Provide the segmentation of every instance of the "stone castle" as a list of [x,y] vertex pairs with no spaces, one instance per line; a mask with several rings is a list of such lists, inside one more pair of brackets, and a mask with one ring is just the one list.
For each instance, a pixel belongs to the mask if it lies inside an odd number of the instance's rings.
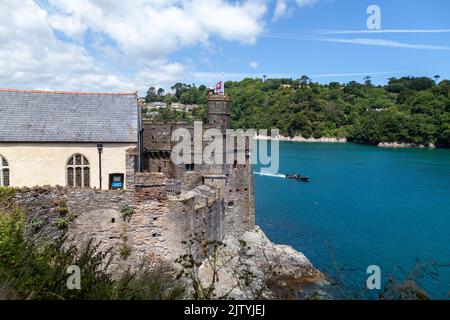
[[[55,240],[64,234],[67,245],[83,246],[91,241],[98,246],[98,250],[111,253],[110,272],[118,273],[139,267],[143,261],[154,259],[173,262],[186,253],[191,239],[200,236],[200,241],[210,240],[223,242],[227,245],[222,259],[228,263],[222,268],[217,290],[219,294],[233,291],[232,298],[254,297],[239,286],[241,276],[251,271],[255,278],[250,286],[257,291],[266,287],[268,274],[277,287],[284,288],[287,283],[300,287],[307,283],[319,281],[322,277],[305,256],[289,247],[273,244],[255,224],[253,176],[249,143],[236,144],[232,157],[244,154],[246,159],[222,164],[191,163],[175,164],[170,156],[175,144],[171,135],[177,129],[183,129],[195,136],[196,124],[141,122],[137,106],[137,94],[115,94],[0,90],[0,112],[11,115],[11,119],[0,118],[0,186],[17,187],[11,204],[26,212],[27,236],[40,240]],[[219,135],[225,135],[230,123],[230,98],[223,95],[210,95],[208,99],[208,122],[202,129],[218,129]],[[206,259],[197,271],[204,281],[210,282],[211,270]],[[43,111],[35,116],[40,120],[32,122],[25,112],[17,113],[19,108],[30,108]],[[207,146],[212,138],[202,133],[201,146]],[[67,220],[67,228],[61,228],[57,223],[61,219]],[[193,249],[198,253],[202,252],[202,245],[198,242]],[[225,146],[221,156],[228,159],[226,152]],[[58,114],[58,110],[64,110],[64,114]],[[61,118],[55,122],[55,114]],[[25,128],[17,132],[16,127]]]
[[[142,154],[143,172],[158,172],[166,174],[168,178],[179,181],[183,190],[187,191],[202,185],[208,185],[219,190],[221,206],[223,213],[224,225],[223,232],[236,232],[241,234],[254,228],[255,224],[253,178],[252,166],[250,160],[250,153],[246,143],[245,157],[245,163],[238,164],[237,157],[238,147],[235,142],[235,156],[233,154],[234,164],[227,164],[224,158],[224,164],[190,164],[174,165],[170,158],[175,142],[171,138],[174,130],[182,128],[186,129],[190,132],[190,136],[194,138],[194,127],[183,123],[165,123],[143,122],[143,150]],[[225,139],[225,135],[230,123],[230,100],[228,96],[211,94],[208,98],[208,124],[204,125],[203,129],[215,128],[221,131]],[[210,142],[209,137],[202,137],[203,144]],[[225,149],[222,154],[225,158],[226,154]]]
[[[230,100],[228,96],[211,94],[208,98],[208,122],[201,129],[215,129],[215,133],[196,130],[200,124],[141,122],[136,93],[95,93],[19,90],[0,90],[0,121],[0,186],[14,187],[14,196],[6,203],[0,203],[0,213],[14,206],[26,213],[26,232],[28,237],[45,241],[57,239],[64,235],[66,245],[84,246],[91,241],[99,251],[111,253],[109,270],[115,274],[139,267],[143,261],[167,261],[173,264],[180,257],[191,251],[205,259],[197,271],[203,282],[210,283],[213,272],[204,251],[203,245],[207,240],[223,242],[226,246],[220,254],[220,281],[215,285],[218,295],[229,293],[231,298],[253,298],[255,292],[267,291],[270,282],[275,291],[321,281],[322,277],[304,255],[287,246],[273,244],[255,224],[254,193],[250,145],[248,140],[244,143],[236,141],[233,148],[222,146],[223,150],[205,148],[219,136],[224,137],[230,123]],[[191,156],[198,154],[198,144],[202,149],[202,158],[209,157],[228,161],[194,161],[176,164],[171,155],[178,142],[172,137],[178,128],[190,135]],[[243,286],[241,281],[252,274],[251,284]],[[61,220],[66,222],[61,228]]]
[[[28,211],[28,221],[41,221],[44,226],[41,230],[36,230],[36,237],[54,238],[60,231],[55,228],[54,220],[58,218],[58,203],[65,203],[70,213],[70,221],[67,240],[79,246],[90,240],[100,244],[100,250],[112,250],[117,254],[111,266],[119,270],[138,265],[143,256],[155,255],[170,260],[178,258],[186,249],[182,243],[195,234],[203,234],[206,239],[221,241],[228,235],[238,238],[248,231],[255,229],[253,178],[250,153],[246,152],[245,164],[235,162],[231,164],[202,164],[184,163],[176,166],[171,160],[171,152],[175,143],[171,138],[173,130],[183,128],[193,134],[194,126],[186,123],[165,123],[145,122],[134,125],[134,119],[139,120],[135,113],[119,111],[121,106],[133,111],[137,97],[132,95],[124,95],[34,92],[7,92],[11,101],[33,100],[43,104],[43,98],[49,106],[79,100],[77,112],[73,114],[73,120],[83,118],[88,105],[104,104],[106,109],[111,101],[116,105],[108,110],[114,115],[109,117],[102,133],[103,150],[98,162],[103,162],[103,167],[97,168],[95,139],[99,139],[97,125],[102,119],[95,119],[91,128],[84,127],[85,135],[80,142],[72,143],[76,137],[69,134],[63,142],[51,143],[45,139],[53,139],[51,116],[45,117],[48,122],[45,129],[38,130],[44,135],[36,142],[5,142],[0,145],[0,154],[9,160],[11,186],[20,187],[14,202]],[[61,179],[54,173],[46,187],[44,177],[35,183],[40,187],[24,186],[17,178],[19,173],[13,169],[23,162],[15,153],[18,148],[28,152],[31,145],[37,150],[42,162],[55,161],[53,172],[61,165]],[[217,128],[224,136],[230,124],[230,98],[224,95],[210,95],[208,101],[208,122],[203,128]],[[119,135],[131,125],[136,135],[136,143]],[[54,186],[61,180],[64,184],[64,169],[66,179],[72,175],[72,170],[83,173],[80,180],[78,174],[63,187]],[[120,125],[115,143],[106,143],[110,129]],[[123,219],[121,211],[124,206],[132,207],[133,213],[131,219]],[[122,176],[124,188],[114,188],[111,176]],[[130,255],[125,259],[118,258],[120,249],[125,246],[132,248]],[[95,176],[100,176],[110,176],[110,182],[101,186]],[[92,131],[98,135],[92,139],[87,133]],[[93,114],[86,111],[85,122]],[[207,144],[210,138],[202,137],[203,144]],[[56,148],[56,152],[48,153],[49,148]],[[66,168],[63,167],[67,157],[69,162]],[[78,181],[83,183],[74,187],[73,183]],[[22,138],[18,135],[11,136],[18,140]],[[6,110],[12,109],[12,105],[6,105]],[[123,118],[126,122],[113,122]],[[77,165],[78,157],[84,161]],[[27,163],[22,164],[28,170]]]

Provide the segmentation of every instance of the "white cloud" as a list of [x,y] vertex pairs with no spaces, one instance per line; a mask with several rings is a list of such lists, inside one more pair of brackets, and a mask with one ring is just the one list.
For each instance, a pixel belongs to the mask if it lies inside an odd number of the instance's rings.
[[370,34],[393,33],[450,33],[450,29],[384,29],[380,30],[335,30],[319,31],[320,34]]
[[[128,54],[140,59],[151,60],[164,58],[173,51],[182,47],[208,43],[211,37],[217,36],[228,41],[236,41],[248,44],[254,43],[257,37],[264,29],[264,18],[267,8],[265,2],[261,0],[250,0],[234,3],[223,0],[178,0],[160,1],[128,0],[124,2],[100,0],[49,0],[53,10],[58,10],[57,17],[61,20],[64,15],[69,22],[64,25],[81,25],[95,32],[104,34],[114,41],[124,53]],[[71,33],[66,26],[59,29],[71,37]],[[78,19],[77,23],[73,23],[73,19]]]
[[121,88],[126,89],[132,89],[133,83],[126,79],[121,79],[112,73],[101,70],[95,61],[82,46],[76,44],[63,42],[55,39],[49,22],[48,14],[33,1],[13,1],[5,3],[0,3],[0,20],[3,24],[0,28],[0,87],[8,87],[50,89],[116,90]]
[[274,13],[273,20],[276,21],[280,19],[286,15],[288,9],[287,0],[277,0],[276,3]]
[[375,46],[411,49],[439,50],[450,50],[449,46],[434,45],[414,44],[400,42],[382,39],[368,39],[363,38],[359,39],[316,39],[322,41],[340,43],[353,44]]
[[149,67],[137,73],[135,78],[137,83],[139,83],[141,87],[138,89],[142,90],[151,86],[158,87],[168,88],[168,85],[172,85],[176,82],[180,81],[184,81],[190,83],[192,82],[192,79],[188,79],[192,72],[183,65],[179,63],[159,63]]
[[305,35],[301,34],[300,35],[281,33],[264,33],[260,37],[284,40],[311,41],[318,41],[338,43],[349,44],[363,45],[385,47],[397,48],[412,49],[435,50],[443,50],[445,51],[450,50],[450,46],[436,45],[421,44],[407,43],[397,41],[382,39],[356,38],[344,39],[346,38],[329,38]]
[[253,61],[249,63],[249,65],[251,68],[256,70],[257,69],[259,64],[257,63],[259,62]]
[[[217,83],[218,79],[224,78],[226,82],[227,81],[238,81],[244,78],[262,78],[263,74],[259,73],[238,73],[228,72],[224,73],[218,72],[195,72],[191,75],[197,79],[198,79],[204,83]],[[265,75],[269,78],[289,78],[294,76],[290,73],[269,73]]]
[[366,72],[346,73],[339,73],[319,74],[312,75],[309,77],[314,78],[333,78],[344,77],[367,76],[384,75],[397,74],[404,73],[406,72],[398,71],[383,71],[379,72]]
[[301,8],[309,6],[312,6],[316,4],[319,0],[295,0],[298,6]]
[[[246,0],[237,2],[224,0],[141,0],[116,1],[104,0],[48,0],[39,4],[35,0],[7,1],[1,0],[0,7],[0,87],[97,91],[118,91],[143,90],[150,85],[167,87],[177,81],[192,82],[195,71],[193,67],[168,59],[169,55],[180,48],[201,45],[210,46],[216,38],[228,41],[234,41],[244,44],[253,44],[264,29],[267,6],[264,0]],[[57,39],[55,30],[64,34],[69,41]],[[85,47],[85,36],[89,30],[91,46]]]
[[80,18],[75,15],[76,14],[68,16],[64,15],[54,14],[49,17],[49,21],[50,25],[53,29],[59,30],[68,36],[74,38],[78,38],[82,36],[87,29],[87,27],[81,23]]
[[320,0],[276,0],[275,5],[275,7],[272,20],[275,21],[281,20],[280,19],[290,15],[293,11],[293,6],[295,7],[295,3],[297,6],[301,8],[314,6]]

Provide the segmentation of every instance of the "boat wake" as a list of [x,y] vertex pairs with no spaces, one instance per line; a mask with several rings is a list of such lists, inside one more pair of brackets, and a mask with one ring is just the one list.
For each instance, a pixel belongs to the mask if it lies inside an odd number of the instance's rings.
[[286,175],[282,174],[275,174],[264,172],[254,172],[253,174],[261,176],[273,177],[278,178],[286,178]]

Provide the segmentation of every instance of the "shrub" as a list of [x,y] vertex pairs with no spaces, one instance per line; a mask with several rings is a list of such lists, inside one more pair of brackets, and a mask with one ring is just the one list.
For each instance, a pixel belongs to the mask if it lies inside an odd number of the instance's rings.
[[65,201],[61,201],[58,208],[58,211],[61,216],[64,216],[68,214],[69,212],[68,208],[67,207],[67,203]]
[[[98,251],[99,247],[90,241],[81,249],[74,246],[63,246],[64,238],[48,244],[37,243],[24,237],[24,214],[17,210],[0,214],[0,299],[32,299],[36,300],[73,299],[77,300],[104,299],[180,299],[185,297],[185,288],[182,282],[175,280],[173,270],[169,265],[159,262],[142,264],[135,272],[125,272],[119,279],[115,279],[109,271],[111,255],[109,251],[105,252]],[[79,266],[81,273],[81,290],[69,290],[66,285],[68,277],[67,268],[74,265]]]
[[41,220],[37,218],[34,218],[32,219],[30,224],[33,231],[37,231],[41,228],[43,224],[42,220]]
[[131,252],[131,248],[124,242],[121,247],[120,250],[120,257],[125,260],[126,259],[130,256]]
[[0,206],[4,206],[9,204],[11,200],[15,195],[16,194],[16,190],[14,188],[6,187],[0,187]]
[[54,222],[58,229],[63,230],[67,228],[69,224],[69,222],[67,218],[65,217],[58,217]]
[[127,204],[123,206],[120,211],[123,219],[126,220],[130,221],[131,218],[134,213],[134,209],[128,205]]

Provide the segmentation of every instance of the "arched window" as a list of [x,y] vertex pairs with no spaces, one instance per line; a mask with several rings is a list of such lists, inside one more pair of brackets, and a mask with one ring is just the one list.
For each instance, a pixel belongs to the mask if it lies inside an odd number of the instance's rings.
[[7,161],[4,157],[0,155],[0,186],[10,186],[10,175],[9,166]]
[[71,188],[90,188],[90,171],[89,162],[86,157],[80,154],[75,154],[70,157],[67,163],[67,186]]

